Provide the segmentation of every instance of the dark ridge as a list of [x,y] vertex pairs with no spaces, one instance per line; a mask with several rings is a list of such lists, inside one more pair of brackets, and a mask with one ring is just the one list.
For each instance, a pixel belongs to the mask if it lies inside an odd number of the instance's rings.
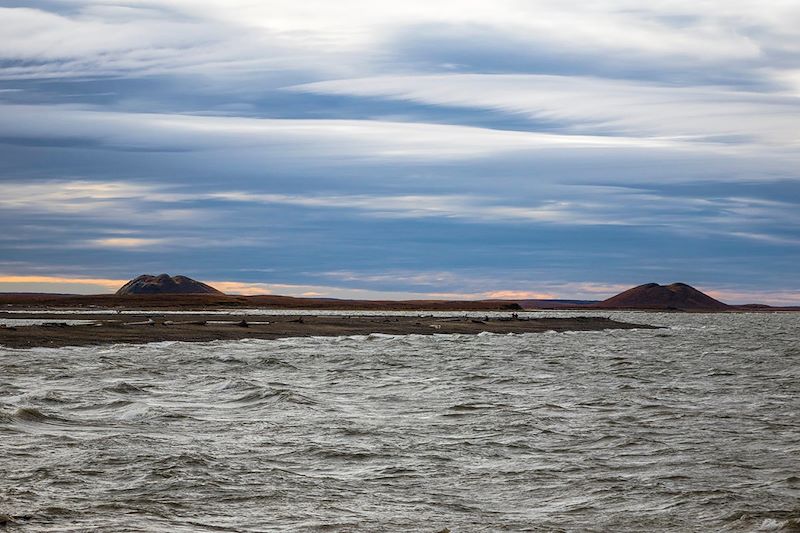
[[728,305],[713,298],[685,283],[675,283],[665,286],[654,283],[649,283],[632,288],[601,302],[597,303],[594,307],[609,308],[640,309],[708,310],[721,310],[730,309]]
[[0,295],[5,296],[16,297],[60,297],[77,296],[77,294],[71,293],[53,293],[31,292],[0,292]]
[[207,309],[263,308],[280,309],[293,309],[370,310],[383,311],[388,310],[495,311],[517,311],[521,309],[517,302],[509,301],[408,300],[404,301],[372,300],[353,300],[297,297],[273,295],[227,295],[219,293],[209,294],[145,294],[112,294],[63,296],[43,294],[29,295],[0,295],[0,313],[3,306],[12,309],[51,308],[98,308],[198,310]]
[[516,301],[525,309],[540,309],[547,310],[570,309],[580,309],[600,302],[597,300],[586,300],[564,299],[528,299]]
[[172,277],[167,274],[162,274],[157,276],[149,275],[142,275],[128,282],[115,293],[118,296],[153,294],[205,294],[222,295],[223,293],[212,287],[203,283],[181,275]]

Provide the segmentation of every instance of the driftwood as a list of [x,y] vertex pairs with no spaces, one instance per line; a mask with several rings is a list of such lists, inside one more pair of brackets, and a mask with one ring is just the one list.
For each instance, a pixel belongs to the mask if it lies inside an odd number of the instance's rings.
[[147,319],[149,320],[144,321],[123,323],[123,325],[128,326],[136,326],[140,325],[153,326],[155,325],[155,321],[151,318]]

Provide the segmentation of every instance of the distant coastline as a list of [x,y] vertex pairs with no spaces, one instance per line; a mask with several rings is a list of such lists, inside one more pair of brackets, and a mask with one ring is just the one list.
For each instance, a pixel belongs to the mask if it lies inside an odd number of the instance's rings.
[[604,310],[710,312],[800,312],[800,307],[776,307],[758,304],[740,305],[731,305],[718,309],[686,309],[654,306],[645,304],[625,306],[605,306],[602,301],[586,301],[547,299],[542,300],[360,300],[325,298],[311,298],[271,295],[244,296],[240,295],[151,294],[118,296],[109,294],[99,295],[75,295],[36,293],[0,293],[0,310],[43,309],[118,309],[141,310],[152,309],[167,310],[256,309],[270,308],[284,310],[298,309],[313,310],[435,311],[508,311],[531,310],[579,310],[583,311]]
[[436,299],[398,300],[363,300],[269,295],[228,295],[210,285],[183,275],[173,276],[163,273],[158,275],[142,274],[128,281],[113,294],[89,295],[77,295],[25,293],[0,293],[0,309],[21,309],[66,308],[122,310],[173,310],[253,309],[360,310],[387,311],[511,311],[534,310],[632,310],[643,311],[728,312],[800,311],[800,307],[773,307],[761,304],[729,305],[685,283],[677,282],[666,285],[648,283],[636,286],[604,300],[527,299],[441,300]]

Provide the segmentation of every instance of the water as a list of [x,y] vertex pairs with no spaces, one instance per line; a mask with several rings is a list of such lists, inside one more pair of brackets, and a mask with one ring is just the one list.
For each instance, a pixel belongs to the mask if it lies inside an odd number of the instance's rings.
[[0,326],[7,326],[11,327],[24,326],[32,326],[41,325],[49,323],[54,323],[70,325],[90,325],[98,323],[93,320],[77,320],[73,319],[61,320],[56,320],[44,318],[28,319],[13,319],[0,317]]
[[614,318],[665,325],[670,329],[513,335],[372,336],[20,350],[0,349],[0,513],[12,517],[8,531],[442,531],[762,531],[797,530],[800,519],[800,314],[728,314],[708,315],[613,313]]

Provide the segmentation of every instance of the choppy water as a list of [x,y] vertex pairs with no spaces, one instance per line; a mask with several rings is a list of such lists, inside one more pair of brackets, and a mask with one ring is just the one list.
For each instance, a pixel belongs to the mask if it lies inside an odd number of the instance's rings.
[[21,350],[0,349],[0,512],[13,517],[9,531],[442,531],[745,531],[798,529],[800,515],[800,315],[671,315],[618,313],[615,317],[672,326],[668,329],[506,336],[381,336]]

